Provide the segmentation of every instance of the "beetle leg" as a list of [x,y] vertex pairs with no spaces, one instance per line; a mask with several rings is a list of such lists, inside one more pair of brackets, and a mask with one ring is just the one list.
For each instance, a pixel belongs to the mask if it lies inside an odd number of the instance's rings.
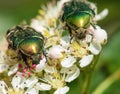
[[46,53],[47,54],[46,50],[44,48],[43,50],[43,54],[45,57],[46,61],[48,61],[47,57]]
[[71,32],[70,35],[70,44],[71,44],[73,37]]
[[96,28],[94,23],[90,23],[95,30]]
[[30,68],[30,62],[29,57],[28,57],[25,55],[21,53],[20,53],[22,57],[23,61],[24,61],[28,68]]
[[23,30],[20,26],[16,26],[16,30]]
[[72,32],[70,28],[69,27],[68,25],[68,29],[70,36],[70,45],[71,43],[71,42],[73,38]]

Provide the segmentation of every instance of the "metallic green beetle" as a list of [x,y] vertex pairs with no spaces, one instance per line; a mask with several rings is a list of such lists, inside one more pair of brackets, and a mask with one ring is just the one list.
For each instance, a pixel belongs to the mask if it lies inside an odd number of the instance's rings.
[[63,11],[61,18],[62,22],[66,24],[65,25],[68,29],[70,33],[71,37],[74,36],[75,36],[81,39],[81,38],[85,37],[84,32],[85,34],[86,28],[87,28],[91,25],[90,24],[94,26],[93,24],[94,24],[93,20],[92,20],[95,15],[95,12],[89,7],[90,6],[85,3],[86,2],[76,1],[76,0],[74,1],[66,2],[63,7],[62,11]]
[[44,48],[44,38],[42,34],[37,32],[32,28],[27,26],[17,26],[13,28],[8,30],[6,34],[6,38],[8,42],[8,49],[11,49],[18,52],[18,57],[21,57],[29,67],[32,64],[38,64],[41,56],[43,54]]

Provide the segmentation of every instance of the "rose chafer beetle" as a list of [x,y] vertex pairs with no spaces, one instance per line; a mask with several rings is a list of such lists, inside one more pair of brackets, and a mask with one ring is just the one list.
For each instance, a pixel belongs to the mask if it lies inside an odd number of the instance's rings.
[[91,25],[94,27],[94,23],[93,18],[95,16],[95,12],[91,9],[87,3],[80,1],[75,0],[75,1],[73,0],[72,1],[64,3],[64,5],[62,9],[61,19],[62,21],[65,25],[65,27],[67,27],[70,33],[71,38],[74,36],[80,39],[84,38],[85,36],[85,34],[84,34],[87,28]]
[[13,28],[8,30],[6,34],[6,38],[8,42],[8,50],[11,49],[16,52],[18,53],[18,58],[24,59],[22,60],[29,66],[31,66],[33,64],[38,64],[40,60],[42,55],[44,55],[44,38],[42,34],[38,32],[37,32],[32,28],[28,26],[17,26]]

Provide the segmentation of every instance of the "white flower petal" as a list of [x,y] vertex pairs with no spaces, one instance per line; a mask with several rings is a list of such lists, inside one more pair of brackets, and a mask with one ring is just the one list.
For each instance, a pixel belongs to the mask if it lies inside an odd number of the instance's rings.
[[98,43],[92,42],[88,48],[94,55],[98,55],[102,49],[102,46]]
[[46,58],[44,57],[41,61],[40,59],[40,63],[36,66],[36,72],[39,72],[43,70],[46,64]]
[[5,52],[4,52],[0,50],[0,64],[2,63],[6,63],[5,62],[6,55]]
[[0,35],[0,52],[6,52],[6,51],[8,48],[8,43],[6,39],[4,38],[6,37],[2,37],[5,35]]
[[87,32],[92,35],[93,35],[95,30],[93,26],[91,25],[87,28]]
[[[6,70],[8,69],[8,65],[6,63],[6,57],[5,52],[1,51],[0,52],[0,73],[1,73]],[[3,48],[4,48],[4,47],[3,46]]]
[[62,70],[61,68],[60,73],[71,74],[75,72],[77,68],[77,67],[78,66],[74,65],[68,68],[62,67]]
[[21,73],[17,73],[13,78],[11,83],[15,91],[19,91],[19,89],[23,89],[24,88],[23,85],[25,81],[25,79],[22,75]]
[[69,57],[66,57],[62,60],[61,65],[64,67],[68,68],[72,66],[74,66],[72,65],[76,62],[76,58],[72,56],[67,56]]
[[39,90],[38,90],[35,88],[29,88],[31,89],[26,89],[28,90],[24,93],[27,94],[39,94]]
[[92,55],[87,55],[89,56],[85,56],[78,62],[80,63],[80,67],[83,67],[81,68],[88,66],[91,62],[92,61],[94,56]]
[[55,94],[65,94],[69,91],[69,87],[65,86],[65,87],[58,88],[54,93]]
[[57,72],[56,68],[52,67],[53,66],[46,65],[44,69],[46,73],[56,73]]
[[69,36],[65,36],[60,39],[60,43],[62,46],[66,46],[70,45],[70,37]]
[[90,34],[86,34],[86,38],[85,39],[87,43],[88,41],[88,43],[92,41],[92,36]]
[[97,14],[97,8],[96,4],[87,0],[87,3],[89,3],[89,7],[94,10],[95,14]]
[[5,82],[4,81],[0,81],[0,94],[7,94],[7,91],[6,90],[7,86]]
[[6,85],[4,81],[0,81],[0,88],[5,88],[5,84]]
[[104,9],[103,11],[95,16],[94,20],[97,21],[104,19],[108,14],[109,10],[108,12],[108,9]]
[[8,66],[5,64],[0,64],[0,73],[1,73],[8,69]]
[[58,7],[58,11],[61,11],[62,7],[63,7],[64,3],[69,1],[71,0],[60,0],[57,5]]
[[38,82],[38,79],[34,77],[35,78],[28,78],[25,83],[26,85],[26,87],[31,88]]
[[13,65],[10,69],[8,73],[8,76],[10,76],[15,73],[17,72],[18,68],[18,64],[14,64],[16,65]]
[[5,88],[0,88],[0,94],[7,94],[7,90],[6,92]]
[[80,71],[78,67],[75,72],[72,74],[68,74],[65,79],[66,82],[70,82],[74,80],[80,75]]
[[45,29],[41,24],[43,23],[40,23],[40,21],[36,19],[32,19],[31,26],[32,27],[37,31],[43,33],[43,32]]
[[63,56],[62,53],[63,51],[64,53],[64,50],[61,46],[57,45],[58,46],[54,46],[50,48],[48,52],[48,56],[53,59],[61,58]]
[[97,42],[101,44],[105,44],[107,40],[107,34],[105,30],[100,28],[99,26],[96,26],[96,28],[94,32],[94,36],[93,41]]
[[74,80],[80,75],[80,71],[78,67],[75,65],[71,66],[73,67],[67,68],[62,68],[60,71],[60,73],[66,74],[65,82],[66,80],[66,82],[70,82]]
[[51,85],[43,83],[37,83],[35,87],[37,89],[41,91],[51,90],[49,89],[51,89]]

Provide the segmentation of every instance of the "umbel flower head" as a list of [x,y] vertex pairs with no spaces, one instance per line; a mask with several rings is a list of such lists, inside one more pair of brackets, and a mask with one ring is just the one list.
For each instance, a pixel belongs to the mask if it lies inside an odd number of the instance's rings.
[[[2,50],[0,54],[1,59],[0,64],[0,73],[7,73],[7,77],[6,75],[7,80],[3,81],[5,79],[1,79],[0,84],[1,84],[0,89],[0,93],[4,94],[8,93],[9,94],[39,94],[39,92],[44,91],[55,91],[52,93],[57,94],[66,94],[69,90],[69,86],[68,88],[67,83],[69,83],[73,81],[80,76],[80,73],[81,69],[85,68],[91,65],[93,60],[96,55],[100,54],[101,51],[103,46],[107,41],[107,36],[106,31],[96,24],[98,20],[100,20],[104,18],[108,13],[107,9],[103,10],[100,14],[97,14],[97,8],[95,4],[91,2],[84,0],[75,0],[77,1],[69,0],[61,0],[54,4],[50,3],[46,6],[42,7],[39,11],[39,13],[35,19],[34,17],[31,21],[31,25],[29,25],[33,28],[43,36],[44,42],[43,53],[42,55],[38,54],[37,53],[36,57],[27,55],[23,55],[24,53],[19,54],[19,48],[21,52],[21,50],[19,46],[15,47],[18,49],[14,49],[9,47],[8,48],[6,52]],[[36,63],[29,64],[25,62],[27,61],[28,62],[33,60],[34,61],[38,59],[38,56],[41,56],[40,61]],[[37,39],[33,35],[29,34],[29,36],[32,36],[32,39]],[[15,42],[20,40],[21,39],[14,37],[17,38]],[[19,29],[15,31],[19,34]],[[13,30],[10,34],[14,35]],[[9,81],[10,78],[11,82],[6,82],[4,81]],[[36,32],[36,35],[38,39],[38,36],[39,37]],[[24,36],[25,35],[20,36],[23,38]],[[13,41],[14,41],[12,37],[11,39]],[[30,45],[29,42],[27,46]],[[16,58],[16,57],[20,57],[21,58]],[[6,41],[3,42],[7,43]],[[42,40],[41,37],[40,40]]]
[[[32,27],[43,34],[46,39],[45,47],[48,60],[48,63],[46,64],[55,65],[61,67],[69,68],[70,67],[77,63],[79,63],[79,67],[85,67],[89,65],[92,61],[94,58],[94,56],[99,54],[102,49],[102,47],[107,41],[107,36],[106,31],[96,24],[97,21],[102,19],[108,14],[108,10],[107,9],[103,10],[100,14],[97,14],[97,8],[95,4],[87,1],[86,0],[80,1],[82,0],[71,1],[73,0],[60,0],[62,1],[57,2],[57,6],[55,6],[50,3],[47,8],[44,8],[39,10],[39,14],[36,18],[32,19],[31,23],[31,27]],[[86,26],[83,24],[85,23],[89,25],[87,26]],[[83,27],[79,24],[83,23],[82,25],[84,25]],[[89,19],[85,18],[88,16]],[[64,22],[60,21],[63,20],[64,20]],[[71,9],[74,8],[75,6],[75,9]],[[75,35],[73,34],[76,33]],[[61,16],[62,14],[62,18]]]

